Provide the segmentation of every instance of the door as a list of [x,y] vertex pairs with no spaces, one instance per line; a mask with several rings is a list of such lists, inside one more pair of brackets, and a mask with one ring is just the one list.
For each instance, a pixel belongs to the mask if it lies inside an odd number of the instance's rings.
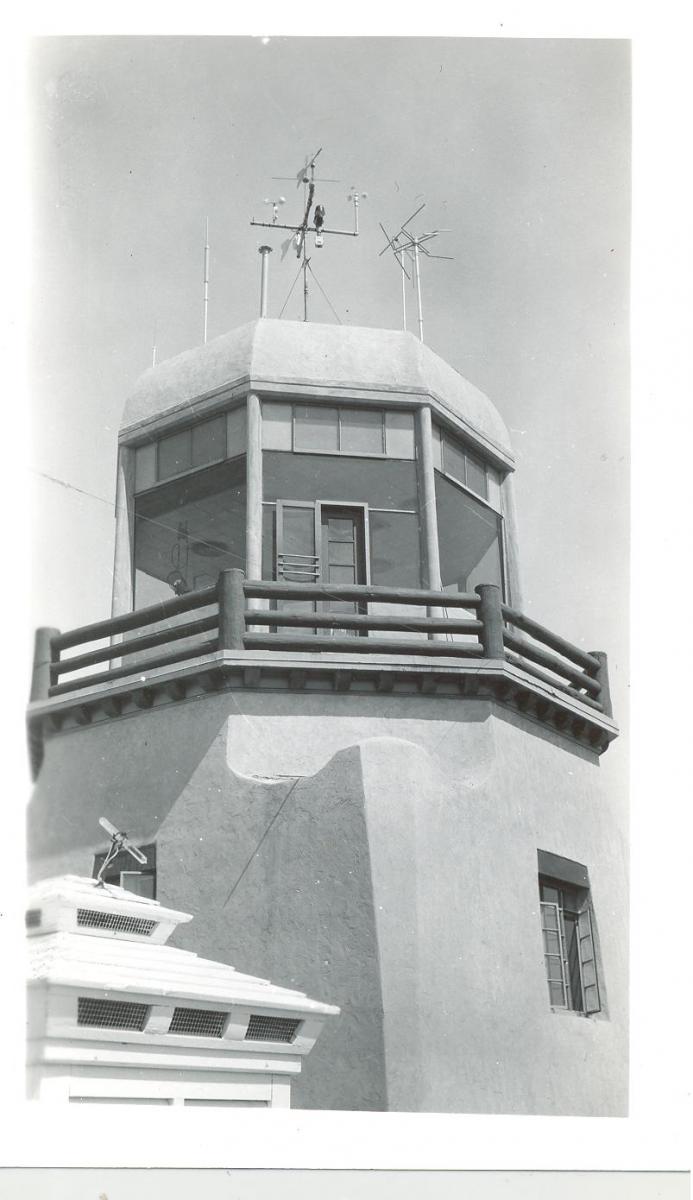
[[[336,585],[368,583],[368,564],[366,550],[367,513],[364,505],[278,500],[277,505],[276,562],[275,579],[304,584]],[[356,613],[367,611],[364,604],[335,600],[315,601],[309,600],[282,600],[277,605],[282,611],[301,613],[318,612]],[[324,636],[330,634],[331,630],[296,627],[281,629],[282,636],[303,635],[316,632]],[[337,636],[357,634],[355,630],[335,629]]]
[[[367,583],[367,559],[365,551],[365,512],[363,506],[343,506],[320,504],[321,546],[321,582],[327,586],[331,585],[341,586]],[[349,614],[366,613],[365,604],[339,600],[329,600],[321,603],[324,612]],[[356,636],[359,631],[346,628],[336,628],[325,632],[337,636]]]

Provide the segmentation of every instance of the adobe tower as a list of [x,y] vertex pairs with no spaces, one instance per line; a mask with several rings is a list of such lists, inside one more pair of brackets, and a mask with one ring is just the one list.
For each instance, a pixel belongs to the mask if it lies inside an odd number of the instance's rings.
[[410,333],[262,318],[145,372],[126,402],[119,441],[112,618],[74,632],[39,631],[30,718],[38,778],[30,815],[32,877],[93,873],[101,846],[97,818],[107,814],[149,857],[140,874],[124,864],[113,879],[172,908],[198,914],[194,936],[181,926],[171,941],[339,1006],[294,1093],[295,1105],[313,1108],[604,1115],[625,1113],[627,1071],[625,861],[623,834],[599,783],[599,758],[617,732],[610,711],[605,655],[582,650],[524,616],[512,492],[513,458],[505,425],[488,399]]

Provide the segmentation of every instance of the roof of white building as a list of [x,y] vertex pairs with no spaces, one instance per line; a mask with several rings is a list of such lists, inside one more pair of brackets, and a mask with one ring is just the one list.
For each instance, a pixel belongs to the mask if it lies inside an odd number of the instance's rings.
[[119,887],[98,885],[94,880],[69,875],[35,885],[29,895],[29,980],[34,982],[107,993],[110,998],[131,995],[190,1000],[225,1005],[235,1004],[296,1014],[324,1016],[339,1014],[339,1008],[311,999],[300,991],[278,986],[269,981],[240,972],[230,965],[199,957],[193,952],[175,948],[153,938],[166,938],[178,924],[191,919],[190,915],[167,908],[153,900],[135,895]]

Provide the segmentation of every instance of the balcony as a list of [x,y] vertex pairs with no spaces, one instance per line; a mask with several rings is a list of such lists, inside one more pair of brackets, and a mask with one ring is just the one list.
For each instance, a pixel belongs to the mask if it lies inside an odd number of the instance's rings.
[[44,735],[70,724],[87,725],[96,720],[117,718],[125,710],[183,699],[194,690],[212,692],[241,687],[369,693],[417,694],[480,699],[501,704],[603,752],[618,732],[611,711],[606,654],[579,648],[502,602],[498,586],[484,583],[468,594],[361,585],[342,586],[247,580],[239,569],[223,570],[214,587],[182,595],[141,610],[66,632],[41,628],[37,633],[29,721],[33,764],[39,769]]

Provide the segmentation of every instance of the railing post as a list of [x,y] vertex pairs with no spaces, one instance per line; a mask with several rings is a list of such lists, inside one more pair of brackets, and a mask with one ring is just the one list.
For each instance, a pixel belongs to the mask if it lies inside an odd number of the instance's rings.
[[600,651],[593,650],[588,652],[599,660],[599,668],[595,671],[593,676],[600,687],[598,699],[606,716],[612,717],[613,713],[610,692],[607,653]]
[[244,648],[245,616],[244,572],[236,567],[220,572],[218,582],[219,620],[219,650],[238,650]]
[[50,670],[51,664],[51,639],[58,636],[60,631],[53,627],[40,627],[35,631],[34,654],[30,698],[30,702],[48,699],[51,682]]
[[486,658],[503,660],[505,656],[503,637],[503,621],[501,605],[502,601],[500,587],[495,584],[480,584],[475,589],[480,598],[479,610],[478,614],[483,626],[480,636]]

